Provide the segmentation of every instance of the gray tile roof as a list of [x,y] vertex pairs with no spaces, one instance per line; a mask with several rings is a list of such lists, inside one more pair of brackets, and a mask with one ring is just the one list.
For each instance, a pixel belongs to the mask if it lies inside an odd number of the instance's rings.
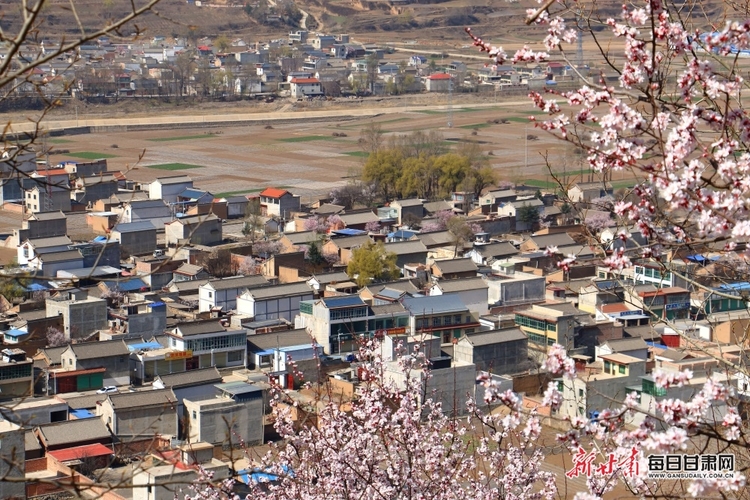
[[107,396],[106,394],[97,394],[73,397],[67,397],[63,394],[58,396],[59,398],[65,401],[71,410],[84,409],[92,409],[96,408],[98,402],[105,400]]
[[305,282],[300,282],[296,283],[291,283],[255,288],[247,291],[255,300],[261,300],[289,296],[312,295],[313,291],[309,285]]
[[649,347],[641,337],[614,339],[605,341],[604,344],[608,345],[614,352],[622,352],[645,349]]
[[412,315],[416,316],[429,315],[452,312],[461,312],[468,311],[468,309],[457,295],[443,295],[441,296],[415,297],[405,297],[402,302],[404,306]]
[[34,239],[30,239],[24,240],[29,242],[35,249],[41,249],[51,247],[66,245],[72,245],[72,240],[67,236],[56,236],[58,237],[38,238]]
[[190,177],[183,175],[178,176],[173,176],[161,177],[157,178],[154,182],[158,182],[163,185],[171,184],[175,184],[187,182],[192,183],[192,179]]
[[532,236],[530,239],[537,248],[544,249],[549,246],[568,246],[576,244],[575,240],[566,233],[558,233],[560,234],[555,234],[536,236]]
[[259,352],[273,349],[278,347],[281,348],[308,344],[312,345],[313,340],[306,329],[296,329],[294,330],[282,331],[248,336],[248,350],[254,352]]
[[189,275],[195,275],[203,271],[203,267],[194,264],[184,263],[177,268],[174,272],[177,273]]
[[331,239],[330,241],[339,248],[344,249],[350,249],[355,247],[359,247],[373,240],[367,235],[359,235],[361,236],[356,236],[336,238]]
[[423,253],[427,254],[427,248],[423,242],[419,240],[409,240],[405,241],[386,243],[385,246],[386,251],[395,253],[397,255],[406,255]]
[[430,248],[449,245],[454,245],[452,235],[447,231],[434,231],[436,232],[420,233],[416,234],[411,240],[417,239],[423,242],[426,247]]
[[386,304],[371,306],[372,313],[377,316],[384,315],[402,315],[405,313],[405,309],[403,305],[398,302]]
[[40,352],[43,352],[50,361],[51,365],[61,364],[61,357],[62,353],[66,350],[68,346],[65,346],[53,347],[49,347],[41,349],[40,348]]
[[71,261],[79,259],[83,259],[81,252],[77,250],[63,250],[65,251],[50,252],[39,255],[39,259],[44,263],[63,262],[67,261]]
[[92,418],[88,419],[73,420],[39,426],[37,429],[44,445],[48,448],[54,447],[58,448],[77,443],[93,441],[111,441],[111,435],[104,423],[98,418]]
[[319,215],[338,214],[342,212],[346,207],[334,204],[327,203],[322,205],[318,208],[312,211],[314,213]]
[[26,453],[33,451],[37,451],[42,450],[42,447],[32,430],[27,430],[25,433],[25,449]]
[[55,212],[45,212],[35,213],[30,216],[29,219],[33,219],[39,221],[45,221],[63,219],[67,219],[64,213],[60,211]]
[[350,279],[347,273],[342,271],[336,271],[336,272],[316,274],[312,276],[322,285],[347,281]]
[[473,277],[471,278],[452,279],[446,280],[441,280],[434,286],[436,286],[445,293],[457,292],[470,290],[485,289],[489,287],[482,277]]
[[199,385],[222,383],[222,378],[216,367],[192,370],[185,372],[162,375],[158,376],[165,387],[174,389]]
[[284,236],[291,244],[296,245],[306,244],[316,239],[315,233],[312,231],[302,231],[298,232],[285,233]]
[[264,277],[260,275],[253,275],[249,276],[243,276],[211,280],[206,283],[205,286],[210,287],[217,291],[220,290],[225,290],[237,288],[238,289],[261,286],[269,284],[268,280]]
[[148,220],[140,220],[136,222],[118,224],[111,230],[114,232],[123,233],[127,233],[145,231],[155,231],[156,227]]
[[472,271],[476,272],[478,268],[475,262],[469,258],[462,258],[456,259],[435,261],[433,266],[439,269],[444,274],[467,272]]
[[370,222],[378,221],[379,219],[377,215],[370,211],[358,213],[346,214],[339,215],[341,219],[345,225],[350,226],[350,225],[363,224]]
[[142,407],[161,406],[172,407],[178,400],[171,389],[163,389],[161,390],[140,391],[131,393],[109,394],[108,397],[115,411],[120,410],[124,410]]
[[81,360],[88,359],[94,359],[115,356],[128,356],[129,352],[125,343],[121,340],[111,340],[109,341],[88,342],[84,343],[74,344],[70,346],[74,353],[77,359]]
[[482,331],[464,335],[470,343],[476,347],[478,346],[491,345],[505,342],[509,342],[527,339],[527,336],[518,328],[512,327],[514,328],[509,328],[497,330]]
[[515,255],[520,252],[511,243],[505,242],[499,242],[497,243],[492,243],[485,245],[475,245],[474,250],[485,258],[509,256]]
[[184,337],[186,336],[206,334],[226,331],[218,320],[212,319],[208,320],[180,323],[176,327]]
[[402,207],[421,206],[423,203],[421,199],[405,199],[403,200],[397,200],[391,203],[391,205],[396,204]]

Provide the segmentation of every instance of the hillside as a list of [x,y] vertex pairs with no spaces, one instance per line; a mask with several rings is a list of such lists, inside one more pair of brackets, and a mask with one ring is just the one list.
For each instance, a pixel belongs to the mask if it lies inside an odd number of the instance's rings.
[[[524,0],[514,3],[491,0],[420,0],[416,2],[397,0],[299,0],[292,6],[293,0],[268,0],[267,6],[258,7],[258,0],[214,0],[204,1],[200,7],[182,0],[160,0],[155,13],[150,13],[137,20],[137,24],[148,35],[203,37],[222,34],[242,36],[250,41],[283,37],[300,22],[260,23],[256,19],[260,10],[298,9],[310,15],[304,17],[306,28],[335,33],[346,32],[359,38],[374,41],[433,40],[438,44],[444,40],[459,41],[465,38],[461,27],[469,26],[498,40],[520,41],[538,39],[541,29],[524,25],[525,9],[539,7],[535,0]],[[130,4],[130,0],[75,0],[81,22],[87,27],[101,26],[109,19],[127,14]],[[72,36],[78,33],[77,23],[67,0],[51,0],[43,13],[44,26],[39,33],[49,37]],[[705,25],[704,19],[710,19],[719,24],[725,4],[718,0],[712,0],[692,5],[685,4],[684,11],[693,13],[691,17],[697,24]],[[15,32],[20,23],[20,3],[16,0],[0,0],[0,27],[7,32]],[[614,0],[604,0],[596,3],[601,18],[618,16],[622,3]],[[135,29],[131,27],[122,34],[128,35]],[[584,6],[591,1],[578,3]]]

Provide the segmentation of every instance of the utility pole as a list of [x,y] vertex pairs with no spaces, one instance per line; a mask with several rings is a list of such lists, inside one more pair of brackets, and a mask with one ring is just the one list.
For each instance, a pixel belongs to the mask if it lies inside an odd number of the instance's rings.
[[453,123],[453,108],[452,103],[453,83],[453,79],[452,75],[449,75],[449,93],[448,98],[447,121],[447,127],[452,129]]

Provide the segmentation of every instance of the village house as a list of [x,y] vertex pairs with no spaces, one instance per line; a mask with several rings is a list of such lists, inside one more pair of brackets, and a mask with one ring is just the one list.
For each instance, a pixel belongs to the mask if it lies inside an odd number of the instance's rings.
[[314,299],[314,293],[311,287],[304,282],[286,284],[249,289],[237,297],[237,314],[248,318],[252,318],[256,321],[262,321],[282,318],[292,322],[299,311],[299,305],[301,301]]
[[151,439],[157,436],[171,438],[178,435],[178,422],[176,409],[177,399],[171,389],[149,390],[129,393],[109,394],[97,407],[97,415],[111,432],[115,436],[120,440]]
[[237,309],[237,297],[241,295],[247,289],[260,287],[270,284],[268,280],[260,275],[254,275],[250,276],[238,276],[211,280],[199,285],[199,312],[206,312],[217,309],[228,312]]
[[187,370],[215,366],[219,368],[235,366],[244,367],[246,363],[247,351],[246,329],[227,329],[215,320],[202,320],[193,322],[182,323],[167,333],[169,340],[169,347],[179,352],[188,353],[192,356],[188,361]]
[[190,177],[183,175],[174,176],[160,177],[149,184],[149,198],[153,200],[163,200],[164,203],[169,204],[176,202],[179,194],[183,192],[187,188],[193,188],[193,182]]
[[517,328],[506,328],[508,329],[481,331],[464,335],[460,338],[453,348],[454,359],[474,364],[477,371],[487,372],[495,375],[516,374],[524,372],[535,367],[528,356],[528,339],[524,333]]
[[111,231],[111,239],[115,240],[120,242],[121,250],[132,256],[150,254],[157,248],[157,230],[150,220],[142,220],[137,222],[118,224],[113,227]]
[[291,217],[293,213],[300,211],[301,203],[299,195],[294,195],[287,190],[268,187],[260,193],[260,198],[261,214],[269,216],[275,216],[285,220]]
[[165,239],[167,246],[174,247],[178,247],[188,244],[209,246],[218,244],[223,241],[222,226],[221,219],[212,214],[205,216],[198,216],[179,218],[165,224]]

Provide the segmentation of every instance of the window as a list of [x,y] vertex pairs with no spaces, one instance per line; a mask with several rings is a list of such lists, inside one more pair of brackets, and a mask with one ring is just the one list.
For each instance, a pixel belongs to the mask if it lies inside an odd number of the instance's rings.
[[581,398],[585,397],[584,396],[584,390],[581,388],[579,388],[578,392],[578,396]]
[[454,314],[454,321],[456,324],[460,324],[462,316],[460,314],[456,314],[455,316]]
[[432,320],[433,327],[440,327],[441,325],[441,317],[433,317]]
[[197,413],[194,409],[192,412],[192,417],[193,419],[197,419]]
[[561,380],[560,379],[557,383],[557,390],[562,393],[564,389],[564,382]]
[[423,326],[423,319],[419,318],[416,321],[416,327],[417,329],[421,329]]
[[583,416],[584,414],[584,408],[582,407],[578,407],[578,412],[580,416]]
[[625,365],[618,365],[619,370],[619,374],[625,374],[626,372],[626,370]]
[[28,246],[24,246],[23,251],[24,258],[28,258],[29,256],[29,250]]
[[445,326],[450,326],[452,323],[452,316],[449,315],[444,317],[444,322]]
[[242,361],[243,351],[231,351],[227,353],[227,361],[229,362],[233,362]]
[[208,293],[208,298],[213,298],[213,294],[210,290]]
[[611,369],[611,364],[609,361],[605,360],[604,363],[604,371],[605,373],[609,373]]

